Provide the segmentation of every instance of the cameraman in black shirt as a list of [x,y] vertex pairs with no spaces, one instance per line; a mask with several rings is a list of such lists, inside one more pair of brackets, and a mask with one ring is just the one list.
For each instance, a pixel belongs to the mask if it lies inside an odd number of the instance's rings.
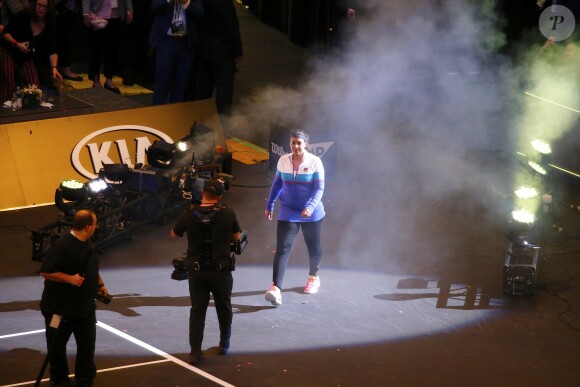
[[205,323],[205,319],[211,292],[215,303],[220,330],[219,354],[226,354],[230,346],[230,342],[232,319],[231,297],[233,285],[233,277],[231,272],[234,268],[230,262],[231,248],[231,242],[239,239],[242,231],[238,223],[235,212],[231,209],[219,204],[224,191],[224,184],[218,180],[205,180],[201,203],[185,211],[177,221],[172,230],[171,237],[182,236],[187,233],[188,243],[187,256],[189,288],[191,303],[189,327],[189,339],[191,350],[189,357],[189,364],[198,364],[203,358],[202,345]]
[[74,385],[69,378],[66,348],[70,335],[74,334],[77,346],[75,369],[76,386],[92,386],[96,373],[94,358],[96,335],[96,311],[95,297],[99,291],[105,296],[110,296],[99,273],[99,259],[89,240],[93,235],[97,227],[97,216],[92,210],[79,210],[73,217],[71,231],[55,240],[40,269],[40,275],[45,278],[44,287],[40,307],[45,320],[48,355],[50,366],[50,384],[63,386]]

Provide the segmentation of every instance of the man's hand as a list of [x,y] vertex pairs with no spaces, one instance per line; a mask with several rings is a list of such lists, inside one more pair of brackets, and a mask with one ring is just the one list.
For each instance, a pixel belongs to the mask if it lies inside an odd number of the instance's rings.
[[83,22],[85,25],[86,26],[92,29],[91,21],[96,17],[93,13],[89,14],[83,15]]
[[71,275],[69,278],[69,284],[79,287],[83,285],[85,279],[78,273],[77,274]]
[[272,220],[272,212],[267,210],[265,210],[265,215],[268,220]]
[[104,295],[107,296],[110,294],[106,286],[103,285],[103,286],[98,289],[100,290],[98,291],[103,292]]

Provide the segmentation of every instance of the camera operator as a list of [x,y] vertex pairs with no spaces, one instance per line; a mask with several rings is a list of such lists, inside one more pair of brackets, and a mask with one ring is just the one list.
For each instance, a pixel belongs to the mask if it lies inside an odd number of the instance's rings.
[[189,339],[191,350],[189,357],[189,364],[198,364],[203,358],[202,345],[205,323],[205,319],[211,293],[214,299],[220,330],[219,354],[226,354],[230,346],[230,342],[232,319],[231,295],[233,286],[233,277],[231,272],[234,268],[230,261],[231,242],[239,239],[242,231],[239,225],[235,212],[219,203],[224,191],[224,184],[218,180],[206,180],[203,188],[201,204],[194,206],[183,213],[177,221],[171,232],[171,238],[182,237],[187,232],[188,244],[187,255],[189,288],[191,303],[189,327]]
[[41,267],[40,274],[45,279],[40,308],[45,319],[48,356],[50,367],[50,384],[55,385],[75,385],[69,378],[66,348],[70,335],[74,334],[77,346],[75,369],[76,386],[92,386],[96,373],[94,358],[96,334],[96,311],[95,297],[98,291],[109,297],[108,291],[99,273],[99,259],[89,240],[93,235],[97,227],[97,217],[93,211],[84,209],[76,212],[73,218],[71,231],[56,240]]

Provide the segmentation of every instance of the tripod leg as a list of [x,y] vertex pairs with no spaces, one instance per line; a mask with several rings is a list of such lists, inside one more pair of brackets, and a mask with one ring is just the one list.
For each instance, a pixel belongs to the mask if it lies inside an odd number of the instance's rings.
[[39,386],[41,382],[49,362],[50,356],[58,337],[60,330],[62,320],[61,316],[57,315],[53,315],[50,323],[48,329],[55,329],[56,331],[53,337],[48,346],[46,355],[38,375],[35,383],[35,387]]

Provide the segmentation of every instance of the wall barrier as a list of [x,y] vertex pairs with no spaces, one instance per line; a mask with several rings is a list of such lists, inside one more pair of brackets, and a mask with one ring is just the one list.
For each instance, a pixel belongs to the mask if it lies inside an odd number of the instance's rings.
[[85,182],[95,176],[103,165],[109,163],[124,163],[132,167],[139,162],[146,162],[145,149],[154,141],[160,139],[173,142],[187,135],[195,122],[199,122],[213,129],[215,133],[215,144],[223,146],[227,149],[222,127],[213,100],[197,101],[70,117],[65,117],[0,125],[0,155],[2,155],[2,171],[0,175],[0,211],[40,205],[53,204],[55,192],[62,180],[73,179]]

